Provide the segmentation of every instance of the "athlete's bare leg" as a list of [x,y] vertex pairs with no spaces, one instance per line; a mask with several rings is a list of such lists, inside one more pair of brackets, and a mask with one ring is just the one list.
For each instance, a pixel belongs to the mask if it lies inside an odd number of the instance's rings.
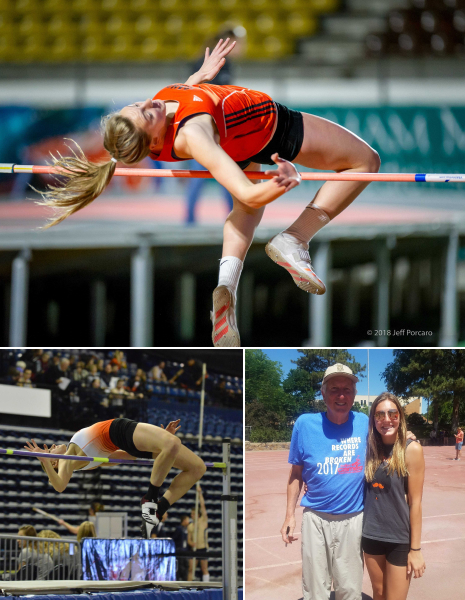
[[[326,287],[313,270],[308,252],[308,244],[315,234],[348,206],[368,184],[364,182],[325,182],[311,202],[288,228],[270,240],[266,247],[266,251],[270,258],[289,272],[298,287],[310,293],[324,294]],[[320,170],[330,170],[340,172],[378,172],[380,164],[379,156],[368,144],[344,128],[327,120],[303,112],[304,139],[299,153],[293,162],[308,167]]]
[[[222,256],[233,256],[243,261],[252,242],[255,231],[261,220],[264,211],[264,207],[257,209],[252,208],[240,202],[233,197],[234,206],[225,223],[223,233],[223,251]],[[243,171],[259,171],[261,166],[256,163],[252,163]]]
[[170,486],[164,495],[171,505],[181,497],[202,477],[206,470],[205,465],[201,458],[183,445],[178,437],[157,426],[139,422],[134,432],[133,440],[137,450],[152,452],[155,460],[153,466],[150,481],[153,486],[161,487],[172,466],[183,471],[175,477]]
[[[330,170],[338,172],[378,172],[380,165],[379,155],[363,140],[343,127],[325,119],[303,112],[304,138],[300,152],[293,162],[311,168],[321,170]],[[332,182],[324,183],[313,200],[318,206],[326,212],[330,219],[334,218],[350,205],[357,196],[367,187],[368,183],[364,182]]]

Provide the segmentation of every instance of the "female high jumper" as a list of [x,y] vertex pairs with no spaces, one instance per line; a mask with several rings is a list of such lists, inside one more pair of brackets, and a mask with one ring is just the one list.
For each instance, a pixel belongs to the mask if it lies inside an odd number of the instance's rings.
[[[173,503],[183,496],[205,473],[206,467],[202,459],[183,445],[175,433],[179,428],[179,420],[169,423],[166,429],[145,423],[140,423],[124,418],[118,418],[97,423],[76,432],[68,444],[52,445],[50,449],[44,443],[44,449],[39,448],[33,439],[24,446],[27,450],[47,454],[64,454],[71,456],[104,457],[122,459],[145,458],[154,460],[148,491],[141,500],[142,514],[142,531],[145,538],[150,538],[151,531]],[[58,459],[54,460],[38,457],[54,489],[61,493],[66,489],[74,471],[95,469],[103,463]],[[172,467],[181,470],[160,499],[159,490]],[[104,463],[108,467],[116,463]]]
[[[377,152],[361,139],[341,126],[319,117],[291,110],[273,101],[267,94],[241,87],[205,84],[219,72],[234,45],[220,39],[211,56],[207,47],[204,65],[183,84],[168,85],[152,98],[132,104],[104,118],[104,145],[112,160],[101,164],[90,163],[82,153],[54,160],[55,166],[66,171],[64,187],[49,186],[42,203],[56,208],[56,216],[48,226],[55,225],[93,201],[106,187],[114,174],[117,161],[129,165],[137,163],[149,155],[156,160],[172,162],[194,159],[204,166],[233,196],[234,208],[225,221],[222,258],[220,262],[218,286],[213,293],[213,342],[215,346],[241,346],[235,316],[236,293],[244,260],[266,205],[298,185],[302,179],[292,162],[312,168],[340,172],[377,172],[381,163]],[[316,233],[352,203],[368,184],[364,182],[330,181],[324,183],[310,203],[291,225],[268,242],[266,252],[271,259],[288,271],[299,288],[314,294],[324,294],[325,286],[313,271],[308,250],[309,242]],[[258,183],[247,179],[242,170],[260,170],[259,164],[277,164],[273,179]]]

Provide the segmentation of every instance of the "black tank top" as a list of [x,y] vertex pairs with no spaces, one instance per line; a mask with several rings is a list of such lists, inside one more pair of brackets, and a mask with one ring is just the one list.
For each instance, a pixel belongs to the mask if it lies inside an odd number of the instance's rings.
[[[370,482],[365,481],[365,496],[363,526],[363,536],[371,539],[395,543],[410,544],[410,525],[409,506],[406,500],[406,496],[408,492],[408,477],[400,476],[395,472],[391,475],[387,474],[389,463],[386,459],[378,468],[372,481]],[[393,446],[385,446],[386,456],[391,457]],[[407,446],[414,440],[407,440]]]

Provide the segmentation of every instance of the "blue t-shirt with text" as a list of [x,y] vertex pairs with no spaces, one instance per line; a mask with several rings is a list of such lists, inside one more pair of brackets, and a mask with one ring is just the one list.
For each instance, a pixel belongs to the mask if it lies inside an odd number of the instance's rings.
[[334,514],[348,514],[363,511],[364,473],[368,427],[368,417],[362,413],[355,413],[351,411],[347,422],[341,425],[334,424],[327,417],[326,413],[306,414],[299,417],[294,426],[289,455],[289,463],[303,467],[302,474],[303,480],[309,489],[302,499],[301,506],[308,507],[314,510]]

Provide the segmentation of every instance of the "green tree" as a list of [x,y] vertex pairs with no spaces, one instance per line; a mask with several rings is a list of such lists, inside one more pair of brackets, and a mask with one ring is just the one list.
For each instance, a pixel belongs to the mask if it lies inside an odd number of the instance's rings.
[[461,407],[465,393],[465,350],[441,350],[418,349],[414,350],[394,350],[394,361],[386,367],[383,376],[389,391],[404,399],[414,395],[422,396],[431,401],[430,410],[434,428],[437,429],[439,421],[445,420],[450,423],[453,431],[457,429]]
[[246,404],[256,400],[262,403],[269,410],[280,413],[285,412],[287,402],[287,398],[282,388],[281,382],[283,377],[282,364],[278,361],[272,361],[262,350],[256,349],[245,350],[245,398]]
[[[354,357],[346,350],[334,349],[300,349],[298,350],[302,355],[298,359],[291,361],[297,365],[297,369],[291,370],[283,385],[286,392],[298,397],[306,397],[312,390],[315,398],[320,394],[321,383],[326,369],[336,363],[342,363],[349,367],[355,375],[363,377],[366,366],[356,362]],[[300,370],[299,374],[293,373]]]

